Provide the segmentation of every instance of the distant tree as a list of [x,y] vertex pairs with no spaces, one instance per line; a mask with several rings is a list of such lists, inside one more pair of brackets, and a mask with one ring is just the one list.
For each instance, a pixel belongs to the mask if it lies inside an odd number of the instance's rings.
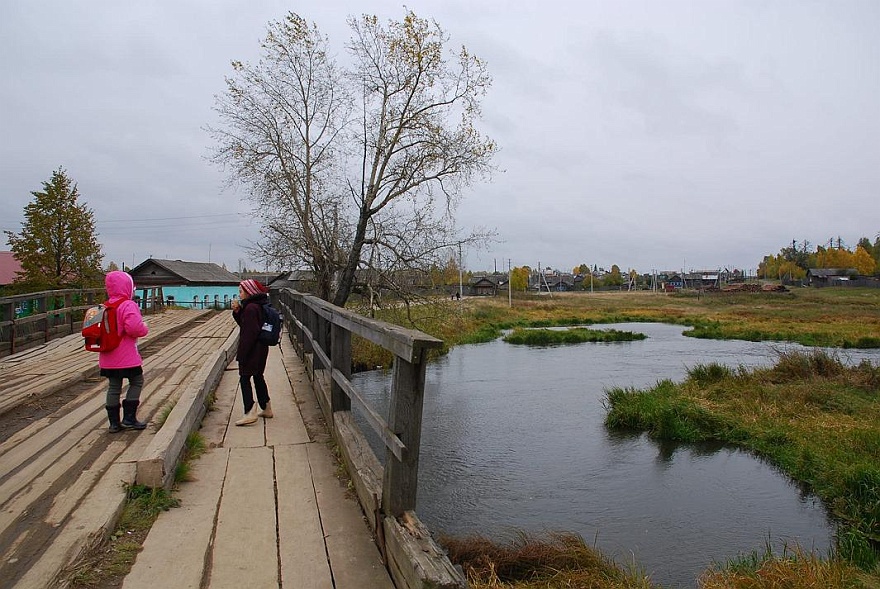
[[816,268],[854,268],[853,253],[841,246],[842,247],[831,247],[827,249],[819,247],[817,253]]
[[106,269],[108,273],[110,272],[119,270],[119,268],[115,261],[111,261],[108,265]]
[[81,288],[101,285],[103,274],[101,263],[103,257],[95,228],[94,213],[86,204],[78,202],[79,194],[76,186],[63,169],[59,167],[48,182],[43,182],[43,190],[31,192],[35,199],[24,207],[25,221],[20,234],[5,231],[10,246],[22,266],[22,272],[16,280],[16,284],[39,290],[73,287]]
[[515,267],[511,272],[510,284],[512,291],[523,291],[527,290],[529,282],[530,269],[527,267]]
[[230,173],[230,181],[246,186],[263,219],[261,255],[291,267],[308,266],[317,278],[318,296],[344,306],[360,270],[380,276],[382,284],[394,285],[396,273],[428,272],[432,264],[439,267],[448,248],[466,243],[481,244],[489,232],[460,235],[454,223],[454,212],[463,188],[491,172],[496,145],[476,129],[481,100],[491,83],[484,63],[463,48],[453,54],[447,52],[447,34],[436,24],[407,12],[403,19],[384,26],[373,15],[347,21],[353,34],[348,46],[352,67],[344,72],[334,63],[327,39],[295,13],[269,25],[261,60],[256,66],[233,61],[233,74],[216,106],[222,126],[210,129],[218,145],[213,159]]
[[623,278],[620,269],[618,265],[613,264],[611,270],[603,279],[603,284],[606,286],[621,286],[623,283]]
[[861,275],[868,276],[873,275],[877,267],[877,263],[868,251],[860,245],[856,249],[852,257],[853,268],[854,266]]

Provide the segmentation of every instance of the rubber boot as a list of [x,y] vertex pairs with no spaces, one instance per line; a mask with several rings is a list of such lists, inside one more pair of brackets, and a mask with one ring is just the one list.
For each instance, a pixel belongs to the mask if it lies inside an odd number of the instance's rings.
[[126,400],[128,399],[122,401],[123,418],[120,424],[122,428],[129,428],[137,430],[142,430],[146,428],[147,424],[143,422],[139,422],[136,417],[136,413],[139,405],[139,400]]
[[120,405],[114,406],[104,406],[107,412],[109,424],[108,433],[119,433],[122,429],[120,422]]
[[265,408],[260,409],[257,413],[257,417],[270,418],[275,417],[271,405],[271,401],[267,401]]
[[235,426],[241,426],[253,424],[257,421],[258,417],[257,418],[258,405],[254,404],[248,412],[240,419],[235,422]]

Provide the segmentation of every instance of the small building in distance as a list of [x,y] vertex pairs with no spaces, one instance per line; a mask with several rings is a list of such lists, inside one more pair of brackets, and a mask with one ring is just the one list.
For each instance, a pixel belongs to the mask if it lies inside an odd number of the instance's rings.
[[806,274],[806,283],[815,287],[838,286],[845,285],[858,277],[858,270],[854,268],[809,268]]
[[239,277],[214,263],[206,262],[195,262],[149,258],[129,271],[138,289],[161,288],[162,296],[164,304],[195,308],[229,308],[232,300],[238,298]]
[[9,251],[0,251],[0,289],[13,283],[17,277],[17,273],[22,270],[21,264],[15,256],[13,252]]

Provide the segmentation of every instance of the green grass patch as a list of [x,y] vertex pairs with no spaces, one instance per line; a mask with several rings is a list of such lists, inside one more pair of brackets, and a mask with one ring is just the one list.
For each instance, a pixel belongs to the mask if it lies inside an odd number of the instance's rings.
[[846,366],[836,357],[821,351],[782,354],[773,367],[751,370],[732,370],[714,365],[695,367],[682,384],[665,380],[644,391],[616,388],[606,392],[606,425],[611,428],[629,428],[647,432],[659,439],[687,442],[712,441],[734,444],[768,459],[794,479],[809,486],[844,525],[837,545],[840,555],[865,570],[876,571],[880,563],[880,553],[870,545],[880,542],[880,389],[880,368],[864,362],[856,366]]
[[74,589],[97,589],[119,586],[123,577],[129,572],[153,523],[161,512],[179,506],[179,501],[163,489],[155,489],[141,485],[128,485],[126,489],[127,499],[117,526],[106,542],[98,549],[93,550],[77,564],[75,568],[65,575],[68,586]]
[[177,483],[192,480],[191,472],[192,468],[191,462],[203,455],[206,450],[206,445],[204,437],[199,432],[195,431],[187,435],[182,456],[176,467],[174,481]]
[[159,430],[165,424],[167,420],[174,408],[176,403],[170,403],[163,406],[156,419],[156,425]]
[[606,343],[642,340],[646,338],[644,334],[612,329],[602,330],[583,328],[559,329],[530,329],[516,328],[510,333],[504,336],[503,340],[508,343],[519,345],[543,346],[558,344],[593,343]]
[[774,554],[769,546],[763,553],[755,552],[735,558],[722,565],[717,565],[702,575],[699,581],[699,589],[849,589],[873,587],[873,584],[862,584],[863,580],[867,580],[862,572],[845,560],[834,558],[824,559],[813,553],[804,552],[800,547],[790,548],[786,547],[781,554]]

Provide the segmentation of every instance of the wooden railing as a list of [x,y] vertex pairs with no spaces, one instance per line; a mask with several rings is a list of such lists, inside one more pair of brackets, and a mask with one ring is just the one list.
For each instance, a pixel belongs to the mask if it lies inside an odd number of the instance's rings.
[[46,291],[0,298],[0,356],[8,355],[16,352],[74,332],[80,326],[85,309],[98,303],[105,298],[104,289],[73,289]]
[[[427,351],[443,346],[442,341],[424,333],[364,317],[315,297],[287,289],[272,291],[273,302],[284,316],[287,333],[305,367],[331,432],[341,452],[363,510],[374,531],[387,565],[398,588],[462,588],[468,585],[461,572],[454,568],[415,513]],[[352,362],[351,341],[353,334],[385,348],[394,355],[390,404],[387,417],[380,415],[350,381]],[[383,468],[352,416],[353,405],[382,442],[385,456]]]
[[[80,329],[85,310],[104,301],[107,295],[102,287],[90,289],[72,289],[45,291],[18,295],[0,298],[0,358],[49,341],[55,338],[75,333]],[[139,289],[141,306],[145,312],[161,310],[161,296],[158,304],[152,288]]]

